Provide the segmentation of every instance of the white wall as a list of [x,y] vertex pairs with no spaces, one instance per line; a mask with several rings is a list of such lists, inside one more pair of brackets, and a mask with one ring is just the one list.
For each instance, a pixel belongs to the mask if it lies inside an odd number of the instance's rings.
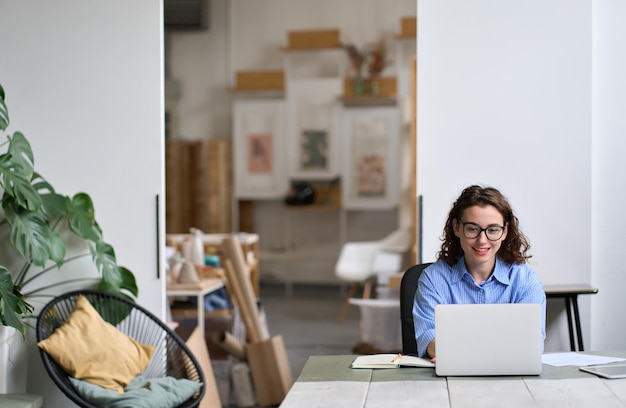
[[[140,292],[138,302],[160,316],[164,316],[164,279],[157,279],[157,218],[164,225],[163,210],[156,212],[156,195],[163,195],[163,92],[162,21],[160,0],[101,0],[86,2],[79,0],[28,0],[0,0],[0,80],[6,91],[12,130],[21,130],[31,141],[37,168],[61,193],[68,194],[84,191],[91,195],[105,240],[115,247],[118,262],[135,272]],[[45,395],[46,406],[57,407],[70,405],[44,373],[33,341],[34,333],[29,333],[32,350],[29,366],[29,391]],[[81,268],[92,268],[88,262],[67,265],[70,272],[84,274]],[[164,248],[163,233],[158,238]]]
[[[352,41],[359,46],[376,41],[381,32],[391,36],[399,31],[399,16],[415,16],[415,0],[395,0],[391,1],[369,0],[210,0],[210,25],[207,31],[180,32],[176,31],[167,33],[168,75],[180,83],[180,94],[178,104],[179,138],[189,140],[231,136],[231,96],[227,89],[233,85],[236,71],[248,70],[283,69],[283,56],[281,49],[287,42],[288,30],[299,30],[341,27],[343,40]],[[390,58],[396,57],[390,49]]]
[[[509,1],[422,0],[418,5],[418,195],[423,195],[423,261],[434,260],[445,219],[453,201],[464,187],[471,184],[484,184],[498,187],[509,198],[532,245],[532,265],[546,284],[591,282],[591,146],[591,49],[591,0],[547,0]],[[569,348],[562,315],[556,328],[549,329],[546,350]],[[589,298],[580,298],[585,339],[589,339]]]
[[592,197],[591,271],[592,275],[591,283],[599,287],[599,294],[592,299],[591,328],[591,343],[595,350],[626,349],[626,315],[622,312],[626,306],[626,274],[623,267],[623,249],[626,243],[626,219],[623,214],[626,200],[626,165],[623,157],[626,152],[626,116],[623,111],[626,104],[626,57],[623,51],[626,46],[626,28],[623,23],[626,13],[626,4],[619,0],[595,0],[593,4],[594,39],[593,92]]
[[[600,289],[598,295],[580,297],[586,350],[624,349],[626,341],[626,316],[620,312],[625,306],[626,275],[622,271],[621,249],[626,242],[626,222],[621,215],[626,194],[626,170],[624,162],[626,120],[622,112],[626,91],[624,46],[626,6],[619,0],[535,1],[518,2],[493,0],[477,2],[423,0],[418,5],[418,65],[418,194],[424,194],[424,250],[434,257],[445,216],[460,189],[471,183],[492,184],[502,189],[510,198],[533,245],[533,265],[546,283],[590,283]],[[554,322],[549,328],[547,350],[567,349],[564,317],[553,315]],[[488,156],[503,158],[493,171],[486,165]],[[476,155],[474,164],[465,160],[468,155]]]

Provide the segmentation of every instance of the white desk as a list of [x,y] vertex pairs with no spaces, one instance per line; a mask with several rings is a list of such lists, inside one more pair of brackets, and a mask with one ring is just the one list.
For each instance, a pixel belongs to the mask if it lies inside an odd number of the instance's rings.
[[[240,242],[244,256],[250,270],[250,278],[256,297],[260,296],[259,248],[259,235],[251,233],[241,233],[236,235]],[[222,245],[224,239],[232,234],[203,234],[202,238],[205,254],[215,254],[219,256],[222,265],[224,261],[224,257]],[[167,234],[166,239],[167,245],[174,247],[182,253],[185,239],[190,237],[190,234]]]
[[224,284],[222,280],[218,278],[202,279],[198,284],[172,284],[167,286],[166,293],[168,297],[175,296],[195,296],[197,299],[197,312],[198,326],[201,332],[204,336],[205,330],[204,305],[204,297],[208,294],[216,291],[224,287]]
[[[436,377],[433,368],[409,368],[372,370],[366,369],[355,370],[348,367],[356,356],[311,356],[280,407],[284,408],[331,407],[365,407],[369,408],[406,407],[447,407],[462,408],[507,407],[547,407],[551,408],[570,407],[576,408],[601,407],[626,407],[626,379],[607,380],[579,371],[577,367],[555,367],[544,364],[542,374],[538,376],[466,377]],[[603,352],[598,354],[626,357],[626,352]]]

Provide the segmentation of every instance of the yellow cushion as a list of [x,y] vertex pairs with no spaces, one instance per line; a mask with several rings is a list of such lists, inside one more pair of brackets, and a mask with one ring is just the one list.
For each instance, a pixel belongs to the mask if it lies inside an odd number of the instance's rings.
[[39,342],[38,346],[44,350],[71,376],[118,392],[123,393],[124,387],[146,368],[154,351],[154,347],[140,343],[121,332],[115,327],[102,319],[98,313],[84,296],[80,295],[77,300],[73,311],[65,323],[46,339]]

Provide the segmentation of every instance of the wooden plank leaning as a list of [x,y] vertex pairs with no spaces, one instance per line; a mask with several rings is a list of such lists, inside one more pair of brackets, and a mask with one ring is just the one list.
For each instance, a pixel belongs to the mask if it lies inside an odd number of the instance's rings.
[[260,323],[258,318],[258,314],[255,301],[252,305],[242,289],[240,280],[230,259],[226,259],[223,261],[227,279],[227,288],[229,288],[233,302],[239,307],[239,311],[245,327],[248,341],[253,342],[261,341],[261,331],[259,331]]

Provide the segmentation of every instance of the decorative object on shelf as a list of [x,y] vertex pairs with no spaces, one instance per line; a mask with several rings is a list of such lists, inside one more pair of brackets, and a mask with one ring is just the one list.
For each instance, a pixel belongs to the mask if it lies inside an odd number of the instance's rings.
[[239,99],[234,102],[233,116],[234,120],[233,149],[235,197],[249,199],[282,199],[289,187],[285,159],[287,152],[285,133],[287,121],[285,113],[285,104],[283,100],[273,99],[249,100]]
[[293,183],[287,196],[285,199],[285,204],[290,205],[308,205],[312,204],[315,200],[316,192],[312,185],[307,182],[296,182]]
[[353,90],[354,95],[376,95],[380,94],[380,86],[377,80],[380,75],[388,63],[386,59],[386,45],[385,36],[381,34],[377,42],[364,46],[361,51],[352,43],[343,44],[343,47],[346,51],[354,77],[353,82],[354,89]]
[[345,112],[342,119],[343,124],[342,131],[346,136],[343,150],[351,153],[344,163],[344,182],[342,186],[342,205],[349,209],[376,209],[392,208],[398,205],[398,168],[397,163],[399,152],[399,132],[396,107],[369,107],[363,110],[359,109],[350,109]]
[[[6,152],[0,155],[0,187],[3,191],[2,204],[4,216],[0,224],[9,229],[10,238],[4,241],[4,254],[12,254],[10,259],[2,259],[2,264],[15,264],[20,257],[24,266],[11,271],[0,264],[0,325],[14,327],[24,336],[26,332],[26,319],[32,318],[33,307],[29,302],[30,298],[48,296],[42,292],[51,288],[80,281],[98,283],[98,288],[104,291],[137,296],[138,292],[134,275],[131,271],[117,264],[113,247],[104,241],[102,231],[95,218],[93,203],[89,195],[81,192],[71,197],[59,194],[34,168],[34,156],[29,142],[21,132],[16,131],[11,135],[7,134]],[[37,280],[52,270],[61,268],[65,263],[90,256],[100,276],[99,280],[86,277],[73,278],[58,276],[54,283],[37,286]],[[5,132],[10,124],[4,90],[0,84],[0,131]],[[66,243],[71,242],[76,246],[76,237],[87,243],[89,251],[68,257],[66,253]]]
[[290,177],[294,179],[307,180],[329,179],[336,176],[338,172],[338,139],[336,130],[337,114],[337,96],[342,92],[340,78],[309,78],[290,81],[287,94],[288,108],[288,134],[293,136],[293,142],[289,144],[288,169]]
[[253,133],[248,135],[248,172],[251,173],[266,174],[272,172],[273,156],[273,150],[272,146],[273,142],[273,138],[271,134],[267,133]]
[[303,129],[301,133],[301,141],[300,145],[301,149],[300,162],[300,168],[303,170],[324,170],[328,168],[328,131],[324,129]]
[[354,77],[353,82],[355,95],[360,95],[364,93],[363,82],[363,75],[362,71],[363,63],[365,59],[364,52],[358,50],[354,44],[350,43],[342,45],[346,51]]
[[386,57],[386,51],[385,38],[381,35],[379,39],[371,48],[367,54],[367,58],[366,59],[369,83],[368,89],[370,94],[376,95],[380,94],[380,87],[377,79],[387,64]]

